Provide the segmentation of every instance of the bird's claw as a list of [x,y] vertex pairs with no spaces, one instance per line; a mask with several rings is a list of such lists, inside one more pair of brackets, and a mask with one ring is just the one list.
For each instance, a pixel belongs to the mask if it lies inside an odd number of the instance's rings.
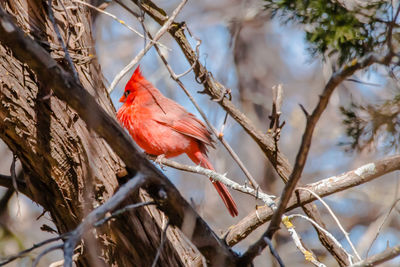
[[158,155],[154,161],[156,164],[157,164],[163,169],[164,166],[162,162],[165,157],[165,155],[163,154],[159,155]]

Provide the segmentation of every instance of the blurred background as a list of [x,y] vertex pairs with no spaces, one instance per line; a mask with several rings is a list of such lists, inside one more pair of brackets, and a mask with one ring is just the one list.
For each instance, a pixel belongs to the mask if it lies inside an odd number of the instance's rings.
[[[286,122],[281,134],[279,146],[292,165],[298,150],[305,123],[305,117],[298,104],[302,104],[310,113],[316,104],[319,96],[335,65],[330,60],[311,55],[303,27],[295,23],[286,23],[278,16],[271,18],[271,14],[263,9],[263,1],[210,1],[189,1],[175,21],[185,21],[193,35],[202,40],[200,48],[200,59],[217,80],[232,90],[233,103],[264,131],[268,131],[272,105],[272,86],[282,84],[284,92],[281,120]],[[315,131],[311,149],[301,183],[310,183],[354,169],[366,163],[381,159],[395,153],[397,149],[388,145],[386,139],[377,139],[365,149],[352,151],[345,144],[349,142],[343,122],[345,118],[340,110],[341,106],[348,107],[352,101],[366,105],[377,105],[393,98],[399,91],[397,84],[387,74],[386,70],[374,67],[357,73],[353,77],[355,81],[345,81],[337,88]],[[325,199],[334,211],[349,234],[363,258],[371,245],[370,256],[400,242],[399,209],[395,208],[385,222],[376,241],[372,244],[373,239],[392,205],[399,197],[399,173],[392,173],[366,184],[336,194]],[[262,204],[251,197],[237,192],[232,193],[239,207],[239,217],[231,218],[208,179],[202,176],[185,173],[166,167],[164,172],[219,235]],[[11,255],[53,235],[40,229],[44,224],[53,227],[47,213],[42,216],[42,209],[21,194],[13,194],[4,207],[0,207],[0,256]],[[99,13],[94,24],[97,54],[108,86],[116,75],[145,46],[145,41],[111,18]],[[225,137],[266,193],[279,196],[284,185],[258,147],[233,119],[229,118],[224,130]],[[143,75],[167,96],[182,104],[189,111],[201,117],[184,93],[172,79],[153,47],[140,62]],[[204,88],[195,81],[193,73],[189,73],[181,79],[217,129],[221,129],[225,115],[223,109],[205,95],[196,93]],[[242,184],[247,180],[242,172],[219,142],[215,150],[210,151],[210,158],[217,171]],[[336,262],[320,243],[314,230],[308,222],[297,219],[294,223],[306,246],[314,251],[327,266],[337,266]],[[297,249],[286,231],[282,229],[276,236],[276,247],[287,266],[306,266],[303,256]],[[182,73],[190,67],[174,40],[167,33],[160,41],[172,50],[162,49],[175,73]],[[136,29],[141,30],[141,26],[133,16],[114,2],[105,9]],[[350,247],[334,222],[323,207],[316,202],[330,231],[349,252]],[[1,150],[0,174],[9,174],[12,155],[3,144]],[[259,237],[266,226],[260,228],[234,247],[235,251],[242,252]],[[117,110],[121,105],[118,101],[133,69],[118,85],[111,96]],[[256,258],[254,266],[275,266],[269,250],[265,249],[262,255]],[[180,1],[166,1],[154,1],[170,14]],[[54,252],[41,261],[42,267],[62,258],[61,252]],[[150,32],[155,33],[159,27],[152,19],[146,16],[145,22]],[[30,264],[30,258],[25,258],[8,266],[26,266]],[[185,155],[175,160],[187,164],[193,164]],[[385,266],[399,266],[400,260],[389,261]],[[0,196],[7,200],[7,191],[0,187]],[[128,6],[137,11],[136,6],[129,1],[123,1]],[[197,41],[188,37],[194,48]],[[303,213],[299,208],[289,213]]]

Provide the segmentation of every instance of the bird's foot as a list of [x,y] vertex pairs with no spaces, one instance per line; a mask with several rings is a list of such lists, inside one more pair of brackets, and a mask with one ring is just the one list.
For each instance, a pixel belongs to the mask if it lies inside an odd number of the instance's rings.
[[165,160],[165,155],[163,154],[159,155],[158,155],[155,160],[154,162],[157,164],[164,170],[163,166],[164,167],[163,163],[162,162],[164,158]]

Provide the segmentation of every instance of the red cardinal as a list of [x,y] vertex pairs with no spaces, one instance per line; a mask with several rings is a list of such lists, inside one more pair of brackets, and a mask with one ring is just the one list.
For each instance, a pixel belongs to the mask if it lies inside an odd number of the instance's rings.
[[[192,114],[186,111],[181,105],[166,97],[147,80],[142,75],[139,67],[137,67],[127,84],[123,95],[119,101],[124,103],[117,113],[117,118],[129,132],[137,144],[148,154],[158,156],[162,155],[168,158],[177,156],[181,154],[186,153],[193,162],[211,170],[215,170],[207,158],[207,146],[213,146],[210,133],[204,124]],[[210,179],[218,192],[232,217],[237,216],[238,212],[237,207],[232,197],[226,187],[221,183]]]

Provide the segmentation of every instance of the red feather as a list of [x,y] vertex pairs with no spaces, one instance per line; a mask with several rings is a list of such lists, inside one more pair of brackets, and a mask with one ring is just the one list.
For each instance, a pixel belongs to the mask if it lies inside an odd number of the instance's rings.
[[[119,101],[125,103],[118,111],[117,118],[129,132],[137,144],[147,153],[153,155],[164,155],[168,158],[177,156],[181,154],[186,153],[193,162],[209,169],[214,170],[207,156],[207,146],[213,146],[211,135],[206,126],[192,114],[186,111],[181,105],[166,97],[148,81],[143,76],[138,66],[125,87],[124,94]],[[228,210],[233,217],[238,215],[237,207],[232,197],[226,187],[221,182],[212,182],[221,197]]]

